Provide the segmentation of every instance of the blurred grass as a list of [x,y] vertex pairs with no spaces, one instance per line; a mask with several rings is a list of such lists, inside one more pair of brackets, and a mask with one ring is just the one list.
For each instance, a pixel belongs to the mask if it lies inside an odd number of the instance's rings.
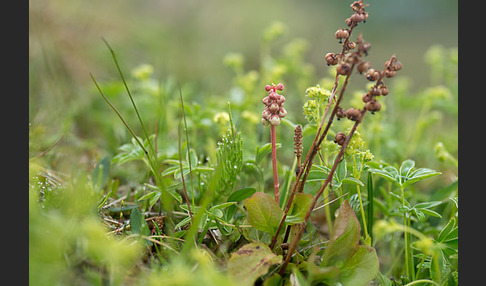
[[[100,99],[89,77],[90,72],[101,82],[105,82],[111,96],[116,97],[124,92],[115,84],[107,84],[118,80],[116,69],[102,38],[106,38],[117,54],[122,69],[127,75],[142,63],[154,65],[154,78],[161,81],[159,88],[168,90],[177,81],[184,85],[185,94],[201,106],[236,100],[231,90],[234,85],[234,74],[222,61],[228,53],[238,53],[244,56],[244,71],[260,70],[262,64],[262,31],[278,20],[284,24],[284,34],[271,45],[270,50],[276,57],[285,53],[285,45],[295,39],[300,39],[304,62],[310,64],[310,77],[300,84],[304,87],[315,83],[330,72],[324,61],[325,53],[340,49],[333,36],[336,30],[345,26],[344,19],[350,15],[350,1],[224,1],[220,0],[198,1],[121,1],[117,2],[97,1],[73,1],[46,0],[29,2],[29,120],[32,124],[31,157],[48,148],[63,136],[50,156],[51,167],[59,169],[79,164],[94,165],[107,149],[113,150],[127,141],[127,134]],[[457,1],[424,1],[414,0],[405,2],[393,1],[368,1],[369,20],[358,28],[368,42],[372,43],[372,49],[367,59],[379,68],[394,53],[404,65],[399,77],[408,80],[405,99],[431,85],[431,70],[424,60],[426,51],[433,45],[457,48]],[[304,90],[294,85],[285,95],[298,112],[304,100]],[[362,90],[365,83],[362,79],[353,79],[350,88]],[[115,103],[119,105],[128,100],[122,95]],[[173,118],[168,110],[167,121]],[[145,108],[154,108],[148,102]],[[145,114],[157,111],[148,109]],[[147,101],[156,100],[150,96]],[[258,99],[262,94],[254,94]],[[403,108],[399,104],[393,108]]]

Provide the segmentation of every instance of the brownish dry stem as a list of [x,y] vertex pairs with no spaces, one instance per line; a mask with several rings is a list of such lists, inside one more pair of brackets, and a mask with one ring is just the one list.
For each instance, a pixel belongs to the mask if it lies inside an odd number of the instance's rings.
[[[330,182],[338,165],[341,161],[343,157],[345,151],[353,135],[362,119],[356,121],[347,138],[336,158],[328,176],[323,184],[318,191],[313,200],[305,215],[303,223],[300,226],[299,231],[297,235],[290,245],[288,251],[287,255],[283,264],[279,272],[280,275],[283,275],[288,264],[289,263],[294,251],[297,249],[298,244],[307,226],[307,223],[312,211],[315,207],[317,201],[322,194],[324,190]],[[363,117],[366,110],[363,110]]]

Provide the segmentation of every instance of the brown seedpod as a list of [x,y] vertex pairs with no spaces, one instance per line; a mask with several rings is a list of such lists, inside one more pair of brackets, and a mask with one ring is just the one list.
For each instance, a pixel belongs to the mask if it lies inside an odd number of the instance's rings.
[[336,65],[339,61],[339,55],[334,53],[327,53],[325,56],[326,61],[328,66],[331,65]]
[[359,13],[354,13],[350,18],[353,22],[358,23],[364,20],[364,15]]
[[385,77],[390,78],[396,75],[396,71],[389,70],[387,69],[384,74],[385,74]]
[[344,143],[346,139],[346,134],[342,132],[338,132],[335,137],[334,142],[337,143],[337,144],[342,146]]
[[379,72],[372,68],[368,69],[368,70],[366,74],[366,78],[370,81],[376,81],[379,77],[380,76]]
[[351,120],[353,121],[357,121],[361,120],[362,115],[361,111],[355,108],[351,108],[347,110],[346,111],[346,117]]
[[336,111],[336,115],[338,120],[340,120],[342,118],[346,117],[346,113],[344,112],[346,112],[343,108],[339,106]]
[[356,48],[356,43],[352,41],[349,41],[346,45],[347,49],[351,50],[355,48]]
[[367,93],[362,96],[362,100],[365,104],[366,103],[372,100],[374,98],[368,93]]
[[381,95],[385,96],[388,95],[389,91],[387,87],[385,86],[381,86]]
[[347,38],[349,35],[349,30],[347,29],[338,29],[335,33],[336,40],[337,39],[341,39],[339,40]]
[[374,96],[380,96],[381,94],[381,89],[376,87],[372,87],[370,90],[370,94]]
[[381,109],[381,104],[377,101],[375,100],[374,100],[367,102],[365,105],[366,110],[371,112],[373,114]]
[[366,61],[364,61],[362,62],[357,65],[357,69],[360,74],[362,74],[362,73],[367,71],[370,67],[371,66],[370,62]]
[[351,71],[351,70],[350,66],[346,63],[340,63],[342,64],[338,65],[336,70],[338,74],[343,75],[348,75]]
[[368,51],[370,50],[371,46],[371,44],[367,42],[360,44],[359,50],[360,52],[366,54],[364,55],[368,55]]
[[350,27],[355,23],[350,19],[352,18],[347,18],[345,21],[346,25],[349,27]]

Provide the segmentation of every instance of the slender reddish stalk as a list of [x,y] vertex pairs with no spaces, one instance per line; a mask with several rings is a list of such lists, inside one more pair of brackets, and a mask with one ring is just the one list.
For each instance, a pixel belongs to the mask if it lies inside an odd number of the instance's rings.
[[279,203],[279,191],[278,172],[277,167],[276,146],[276,133],[275,126],[271,124],[271,139],[272,155],[273,175],[274,185],[275,199],[277,203],[278,205]]
[[[297,192],[301,192],[303,189],[303,187],[311,168],[313,160],[318,151],[318,149],[325,137],[326,137],[334,118],[336,115],[337,109],[343,97],[349,78],[351,73],[346,77],[337,100],[336,104],[332,111],[329,119],[321,135],[321,131],[323,124],[321,124],[308,153],[298,174],[297,173],[296,182],[291,190],[287,204],[280,222],[275,235],[273,237],[269,247],[273,249],[276,243],[278,235],[285,221],[287,215],[290,209],[294,197]],[[352,71],[354,68],[354,63],[351,67]],[[323,118],[323,123],[324,123],[325,118]]]
[[[355,123],[346,140],[336,158],[333,165],[327,178],[321,187],[318,191],[313,200],[305,215],[303,222],[300,226],[297,236],[291,243],[289,247],[287,255],[281,269],[278,274],[283,275],[288,264],[289,263],[293,253],[297,248],[297,247],[302,235],[306,229],[308,220],[312,211],[315,207],[317,201],[322,194],[324,190],[328,185],[332,179],[335,171],[343,156],[348,144],[350,141],[355,131],[361,120],[360,120]],[[365,112],[363,111],[363,117]]]

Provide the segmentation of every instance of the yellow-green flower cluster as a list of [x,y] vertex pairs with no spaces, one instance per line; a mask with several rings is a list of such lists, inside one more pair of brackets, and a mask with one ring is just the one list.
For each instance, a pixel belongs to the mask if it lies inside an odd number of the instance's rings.
[[317,100],[318,102],[322,102],[327,101],[329,97],[331,94],[332,93],[328,90],[321,88],[320,85],[315,85],[317,86],[310,87],[306,89],[306,95],[309,99],[313,100]]
[[[349,155],[358,155],[364,162],[371,161],[374,157],[374,156],[370,151],[369,149],[365,149],[366,147],[366,142],[362,139],[361,134],[357,131],[356,130],[348,145],[346,150],[346,154]],[[350,130],[348,130],[347,133],[348,134]]]
[[303,108],[303,112],[306,119],[310,122],[317,121],[318,117],[318,109],[319,107],[315,100],[309,100],[304,104]]
[[321,107],[321,105],[326,103],[331,95],[330,91],[320,87],[320,85],[316,85],[306,89],[306,97],[310,99],[304,104],[303,108],[303,112],[306,118],[310,122],[317,121],[321,120],[319,119],[320,114],[319,110]]

